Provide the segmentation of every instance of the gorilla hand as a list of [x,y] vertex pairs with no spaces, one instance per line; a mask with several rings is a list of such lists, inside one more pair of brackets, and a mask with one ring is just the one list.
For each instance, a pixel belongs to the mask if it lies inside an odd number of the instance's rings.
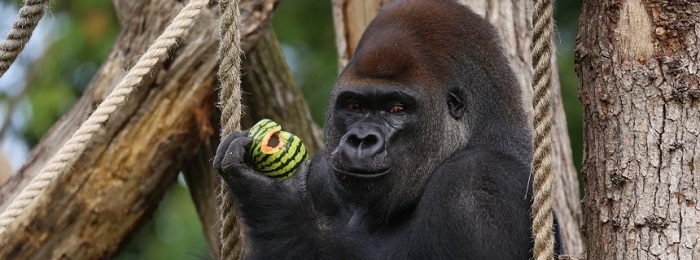
[[[260,245],[256,241],[267,244],[269,242],[274,244],[275,240],[269,237],[273,236],[282,239],[290,239],[298,241],[304,241],[304,232],[299,225],[290,227],[284,223],[301,223],[293,219],[313,219],[315,214],[310,205],[310,198],[305,188],[308,170],[308,161],[303,163],[296,169],[297,173],[285,180],[278,180],[267,177],[254,169],[244,161],[246,153],[254,139],[248,136],[249,130],[244,131],[235,131],[224,137],[219,146],[214,161],[214,167],[230,188],[234,200],[234,204],[247,227],[247,231],[252,243]],[[299,229],[298,232],[287,232],[291,229]],[[261,253],[250,252],[255,256]],[[259,248],[269,248],[269,246],[262,246]],[[257,239],[263,237],[267,239]]]
[[246,151],[252,142],[252,138],[247,137],[249,131],[234,131],[225,137],[221,142],[217,150],[214,160],[214,168],[231,187],[234,190],[239,190],[238,187],[234,187],[230,185],[238,186],[243,182],[249,182],[241,179],[249,179],[251,181],[264,183],[264,177],[258,175],[255,170],[245,163],[244,159]]

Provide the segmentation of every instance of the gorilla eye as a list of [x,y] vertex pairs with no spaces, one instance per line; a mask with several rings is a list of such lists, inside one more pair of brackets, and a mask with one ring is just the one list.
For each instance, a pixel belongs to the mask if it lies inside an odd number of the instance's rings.
[[406,112],[404,107],[400,105],[395,105],[391,107],[390,112],[393,114],[402,114]]
[[359,103],[353,102],[352,102],[348,104],[346,108],[348,111],[357,112],[362,110],[362,108]]

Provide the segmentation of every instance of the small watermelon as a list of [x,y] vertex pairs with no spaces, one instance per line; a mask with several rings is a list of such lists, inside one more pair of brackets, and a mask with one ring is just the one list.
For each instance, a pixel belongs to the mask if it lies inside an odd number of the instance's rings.
[[281,131],[281,126],[277,123],[269,119],[262,119],[251,128],[249,132],[248,137],[254,138],[250,147],[246,152],[245,159],[247,163],[262,174],[274,179],[284,180],[292,176],[300,164],[309,157],[306,149],[300,138],[288,132]]

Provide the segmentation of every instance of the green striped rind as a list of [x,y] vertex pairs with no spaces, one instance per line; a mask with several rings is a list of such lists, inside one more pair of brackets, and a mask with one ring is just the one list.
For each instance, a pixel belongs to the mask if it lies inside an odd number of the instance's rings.
[[261,145],[262,147],[262,140],[268,132],[281,131],[281,126],[275,122],[269,119],[262,119],[252,127],[249,131],[248,136],[253,138],[252,144],[246,154],[246,161],[250,163],[254,166],[253,162],[255,161],[253,157],[256,155],[262,154]]
[[[281,126],[273,121],[268,119],[263,119],[251,128],[248,136],[253,138],[253,142],[246,154],[246,162],[261,173],[272,178],[282,180],[291,177],[302,162],[308,158],[308,153],[300,138],[288,132],[280,131]],[[271,153],[266,153],[262,151],[263,141],[264,136],[271,132],[279,131],[279,139],[282,144],[282,148]]]

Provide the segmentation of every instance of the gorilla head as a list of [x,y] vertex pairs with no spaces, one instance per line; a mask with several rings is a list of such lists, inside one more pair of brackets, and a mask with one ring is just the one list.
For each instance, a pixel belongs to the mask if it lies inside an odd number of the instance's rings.
[[501,49],[496,31],[489,23],[464,7],[456,8],[454,1],[446,0],[425,1],[417,0],[397,1],[384,9],[368,27],[359,44],[356,53],[340,76],[333,91],[327,115],[325,133],[327,151],[338,185],[347,198],[387,210],[395,210],[415,203],[432,172],[451,155],[468,147],[510,153],[519,158],[528,159],[530,152],[530,136],[524,112],[520,106],[520,91]]

